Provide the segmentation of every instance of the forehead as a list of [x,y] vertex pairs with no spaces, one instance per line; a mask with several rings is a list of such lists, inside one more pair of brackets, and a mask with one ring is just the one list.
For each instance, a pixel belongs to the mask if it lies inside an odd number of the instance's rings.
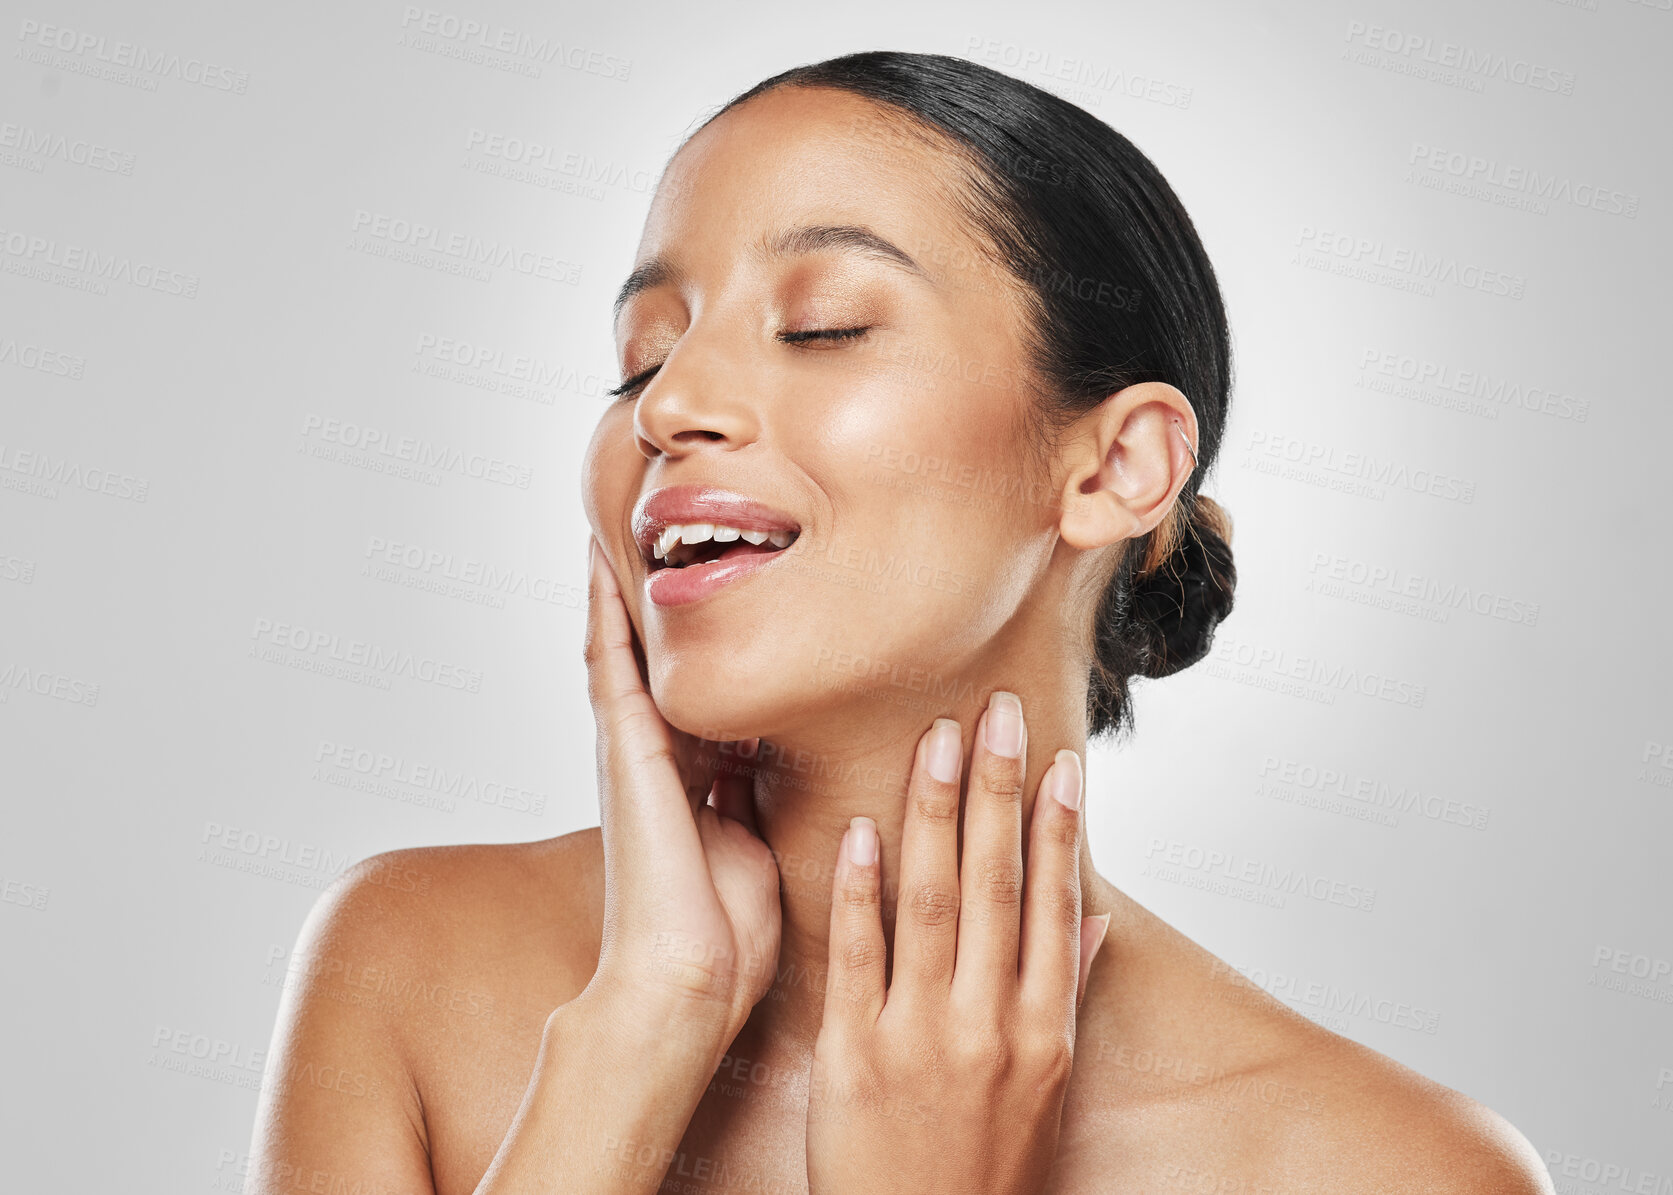
[[849,92],[827,88],[781,87],[731,109],[705,126],[680,149],[665,171],[648,215],[638,257],[641,261],[657,255],[684,258],[706,246],[729,251],[801,224],[851,224],[872,227],[911,254],[934,257],[950,248],[981,252],[976,231],[960,214],[969,167],[948,140],[902,113]]

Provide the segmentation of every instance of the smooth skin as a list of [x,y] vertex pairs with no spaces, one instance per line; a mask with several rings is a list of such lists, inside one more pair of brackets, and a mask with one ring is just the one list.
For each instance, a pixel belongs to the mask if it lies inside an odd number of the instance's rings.
[[[586,660],[596,729],[600,826],[540,842],[395,851],[354,867],[314,908],[291,960],[252,1148],[248,1191],[531,1192],[1331,1192],[1550,1192],[1538,1154],[1494,1112],[1294,1013],[1122,893],[1093,867],[1084,818],[1051,794],[1085,755],[1090,608],[1117,552],[1166,518],[1189,475],[1198,429],[1188,396],[1157,382],[1126,388],[1074,423],[1041,460],[1026,440],[1026,300],[965,221],[957,156],[846,93],[791,88],[754,99],[706,126],[675,157],[653,202],[635,264],[666,266],[621,308],[615,329],[623,377],[644,379],[602,414],[586,459],[583,497],[592,531]],[[641,493],[677,484],[722,485],[794,514],[804,533],[782,558],[698,603],[665,609],[648,602],[629,516]],[[994,752],[992,700],[1019,697],[1025,727],[1017,756]],[[797,229],[868,228],[911,257],[903,262]],[[957,782],[929,770],[939,717],[958,727]]]

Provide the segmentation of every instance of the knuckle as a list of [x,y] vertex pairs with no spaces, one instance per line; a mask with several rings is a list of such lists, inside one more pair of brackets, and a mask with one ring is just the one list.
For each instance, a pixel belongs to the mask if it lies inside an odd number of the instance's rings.
[[1021,903],[1024,883],[1023,866],[1015,856],[1001,856],[982,860],[977,869],[978,890],[984,900],[999,906],[1014,906]]
[[990,1080],[1002,1078],[1010,1072],[1013,1064],[1013,1046],[1007,1036],[996,1027],[986,1026],[960,1036],[954,1048],[954,1060],[962,1073]]
[[1074,1057],[1073,1040],[1067,1031],[1046,1032],[1042,1031],[1031,1036],[1026,1047],[1028,1069],[1039,1084],[1054,1085],[1067,1084],[1072,1071]]
[[841,947],[840,956],[843,969],[848,972],[866,972],[881,966],[883,959],[882,944],[869,937],[862,937],[849,940]]
[[1055,921],[1073,926],[1078,937],[1081,914],[1081,892],[1078,883],[1065,879],[1050,884],[1041,894],[1049,914]]
[[980,789],[992,800],[1003,803],[1020,803],[1024,785],[1022,759],[1005,759],[993,756],[989,756],[980,781]]
[[875,888],[866,883],[850,883],[840,886],[837,898],[850,914],[856,916],[864,916],[873,912],[880,903],[879,895]]
[[959,796],[954,785],[924,785],[917,792],[913,807],[916,815],[920,821],[937,825],[956,823],[959,812]]
[[961,902],[960,895],[956,890],[933,884],[923,884],[914,889],[909,899],[908,908],[915,924],[926,927],[939,927],[957,920]]
[[1056,800],[1048,796],[1038,798],[1051,806],[1045,813],[1037,832],[1049,843],[1072,850],[1078,846],[1080,830],[1079,819],[1075,812],[1065,808]]

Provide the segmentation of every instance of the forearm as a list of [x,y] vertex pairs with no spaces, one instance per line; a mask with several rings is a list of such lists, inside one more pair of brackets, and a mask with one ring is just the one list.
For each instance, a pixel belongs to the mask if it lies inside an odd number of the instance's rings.
[[475,1195],[649,1195],[657,1190],[732,1036],[722,1018],[689,1008],[638,1007],[591,988],[551,1016],[523,1103]]

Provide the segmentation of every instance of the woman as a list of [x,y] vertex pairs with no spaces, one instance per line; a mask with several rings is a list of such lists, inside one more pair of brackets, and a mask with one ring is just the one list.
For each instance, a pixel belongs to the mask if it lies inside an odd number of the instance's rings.
[[1082,825],[1080,754],[1088,737],[1130,726],[1129,677],[1166,675],[1199,659],[1233,600],[1228,520],[1197,488],[1217,454],[1230,392],[1229,337],[1214,275],[1188,217],[1152,163],[1106,125],[1036,88],[955,58],[871,52],[784,73],[740,96],[692,135],[667,166],[615,316],[624,383],[600,422],[585,465],[591,584],[587,661],[598,729],[601,827],[546,842],[396,852],[361,864],[320,903],[304,930],[257,1122],[254,1191],[561,1192],[1550,1191],[1536,1153],[1492,1112],[1296,1015],[1147,912],[1094,871]]

